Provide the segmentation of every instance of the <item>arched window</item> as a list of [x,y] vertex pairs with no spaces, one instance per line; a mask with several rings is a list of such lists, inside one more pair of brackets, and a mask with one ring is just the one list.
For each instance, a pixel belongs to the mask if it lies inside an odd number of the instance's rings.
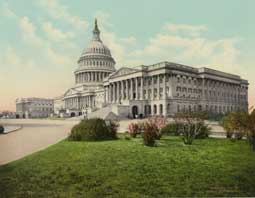
[[160,107],[159,112],[161,116],[163,113],[163,106],[164,105],[160,104]]
[[154,105],[153,108],[153,114],[156,115],[157,113],[157,105]]
[[170,104],[167,104],[167,112],[170,113]]

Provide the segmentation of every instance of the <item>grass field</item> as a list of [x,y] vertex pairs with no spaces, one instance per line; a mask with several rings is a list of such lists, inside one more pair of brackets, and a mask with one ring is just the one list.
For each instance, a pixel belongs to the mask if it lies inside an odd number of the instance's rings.
[[164,136],[158,143],[157,147],[147,147],[143,145],[141,138],[126,140],[121,136],[119,140],[98,142],[69,142],[65,140],[47,149],[34,154],[22,159],[0,167],[0,197],[69,197],[158,197],[181,196],[255,196],[255,154],[245,141],[238,141],[234,142],[224,139],[216,139],[196,140],[193,145],[189,146],[184,145],[181,140],[177,137]]

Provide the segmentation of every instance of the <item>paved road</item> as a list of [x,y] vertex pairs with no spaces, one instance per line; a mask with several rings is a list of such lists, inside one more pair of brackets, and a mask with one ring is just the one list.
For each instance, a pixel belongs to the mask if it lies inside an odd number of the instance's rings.
[[11,120],[0,120],[0,124],[9,125],[13,125],[17,126],[18,125],[22,126],[22,129],[8,134],[0,135],[0,165],[5,164],[11,161],[16,160],[47,147],[65,138],[68,134],[73,125],[77,123],[77,121],[47,120],[25,120],[21,119],[17,120],[13,119]]

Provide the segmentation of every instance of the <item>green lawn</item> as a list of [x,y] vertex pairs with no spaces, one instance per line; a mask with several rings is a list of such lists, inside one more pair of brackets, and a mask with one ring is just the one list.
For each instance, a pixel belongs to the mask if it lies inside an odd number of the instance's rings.
[[255,196],[255,154],[245,141],[239,141],[233,142],[229,140],[221,139],[215,139],[197,140],[190,146],[184,145],[179,137],[164,137],[158,143],[158,147],[147,147],[143,145],[141,138],[126,140],[121,136],[119,140],[98,142],[73,142],[63,141],[44,150],[4,166],[0,166],[0,197],[37,197],[108,197],[158,197],[183,196]]

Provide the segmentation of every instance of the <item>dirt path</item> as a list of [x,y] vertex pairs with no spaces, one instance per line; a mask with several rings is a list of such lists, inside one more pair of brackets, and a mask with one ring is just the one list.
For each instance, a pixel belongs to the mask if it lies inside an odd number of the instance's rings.
[[69,121],[37,120],[0,120],[0,124],[9,125],[18,125],[22,126],[22,129],[8,134],[0,135],[0,165],[5,164],[11,161],[16,160],[47,147],[63,139],[67,136],[70,131],[71,127],[78,121]]

